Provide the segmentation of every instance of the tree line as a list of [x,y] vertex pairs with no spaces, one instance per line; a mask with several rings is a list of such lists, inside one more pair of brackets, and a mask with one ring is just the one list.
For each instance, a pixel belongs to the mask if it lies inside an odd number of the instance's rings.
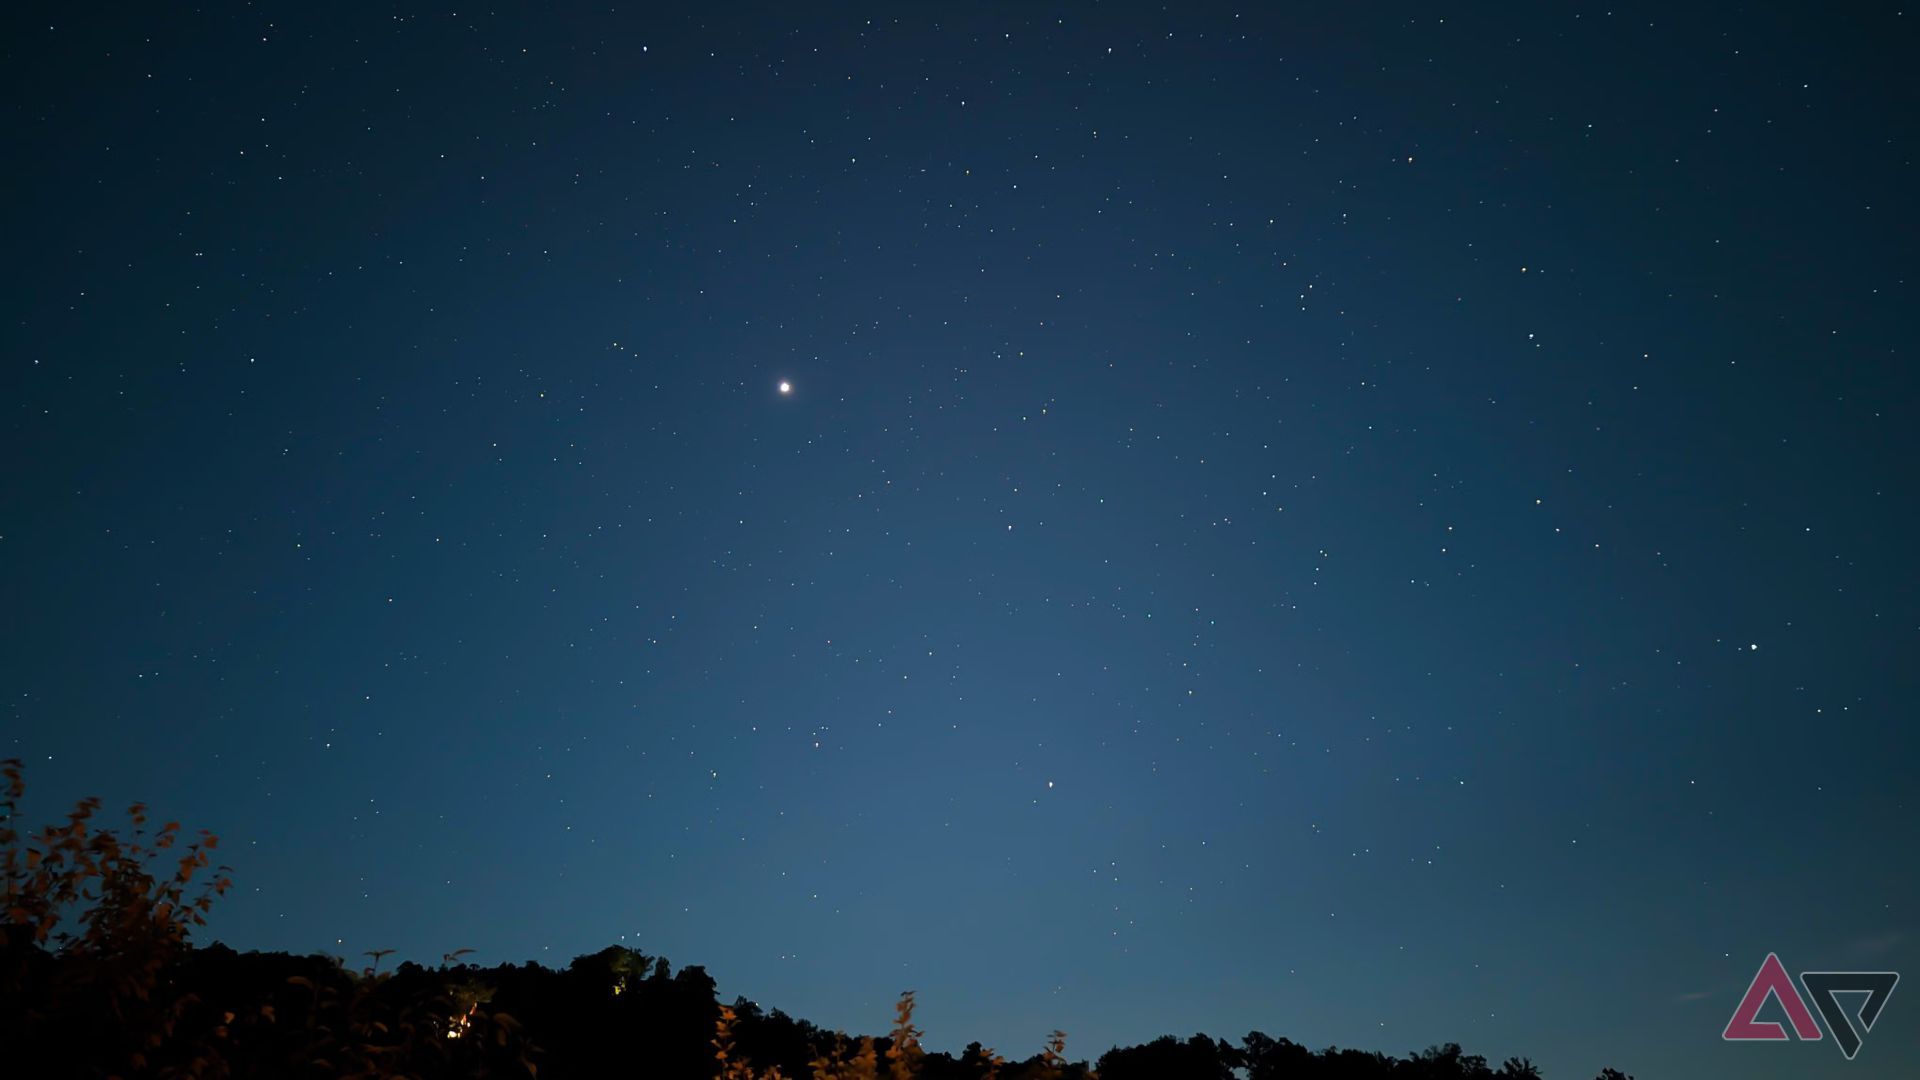
[[[1524,1080],[1542,1075],[1523,1058],[1496,1065],[1451,1043],[1402,1057],[1335,1047],[1317,1051],[1255,1031],[1236,1042],[1200,1034],[1111,1049],[1092,1062],[1067,1058],[1065,1034],[1054,1031],[1032,1055],[1012,1060],[976,1042],[957,1055],[923,1048],[912,993],[903,994],[886,1035],[852,1037],[740,998],[723,1005],[707,972],[615,945],[554,970],[534,963],[478,967],[454,952],[432,967],[410,962],[382,971],[388,949],[366,954],[364,965],[325,955],[237,952],[219,943],[197,948],[189,938],[232,881],[213,860],[218,837],[151,823],[145,806],[131,807],[126,827],[102,825],[99,799],[82,800],[64,822],[22,832],[13,820],[24,786],[19,761],[0,766],[0,1073],[21,1077],[292,1078],[714,1078],[720,1080],[1279,1080]],[[1609,1068],[1599,1080],[1632,1080]]]

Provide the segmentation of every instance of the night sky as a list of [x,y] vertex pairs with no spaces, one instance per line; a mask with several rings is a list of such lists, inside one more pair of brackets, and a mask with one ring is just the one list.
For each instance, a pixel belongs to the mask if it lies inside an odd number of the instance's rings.
[[572,12],[220,4],[10,11],[4,31],[5,301],[0,327],[0,755],[27,759],[32,817],[93,793],[217,831],[237,883],[203,935],[247,948],[556,964],[616,942],[709,968],[721,988],[838,1028],[884,1029],[896,993],[915,988],[934,1048],[978,1039],[1024,1057],[1057,1025],[1075,1058],[1164,1033],[1268,1034],[1401,1053],[1444,1040],[1581,1079],[1610,1064],[1647,1077],[1911,1076],[1920,1060],[1920,999],[1900,991],[1852,1065],[1826,1043],[1728,1044],[1719,1035],[1757,966],[1919,972],[1920,571],[1916,571],[1916,11],[1795,7],[1294,5],[578,6]]

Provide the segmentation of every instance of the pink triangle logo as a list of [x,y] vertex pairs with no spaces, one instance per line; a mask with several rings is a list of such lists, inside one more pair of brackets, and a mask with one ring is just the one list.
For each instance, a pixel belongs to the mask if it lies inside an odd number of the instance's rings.
[[1813,1042],[1824,1037],[1821,1029],[1776,955],[1769,953],[1750,985],[1723,1033],[1723,1039],[1733,1041],[1782,1041],[1788,1038],[1783,1026],[1776,1022],[1761,1022],[1756,1019],[1770,994],[1778,999],[1800,1039]]

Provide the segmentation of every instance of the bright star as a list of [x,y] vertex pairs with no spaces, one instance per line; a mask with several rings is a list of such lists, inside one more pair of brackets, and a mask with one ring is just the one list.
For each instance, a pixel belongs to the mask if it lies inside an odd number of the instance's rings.
[[782,395],[790,395],[792,391],[792,385],[789,381],[783,380],[778,383],[778,392]]

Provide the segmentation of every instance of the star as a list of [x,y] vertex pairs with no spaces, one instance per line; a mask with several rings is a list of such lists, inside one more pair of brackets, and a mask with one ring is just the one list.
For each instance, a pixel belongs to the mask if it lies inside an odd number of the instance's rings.
[[781,380],[777,386],[778,393],[783,396],[790,396],[793,389],[791,382],[786,380]]

